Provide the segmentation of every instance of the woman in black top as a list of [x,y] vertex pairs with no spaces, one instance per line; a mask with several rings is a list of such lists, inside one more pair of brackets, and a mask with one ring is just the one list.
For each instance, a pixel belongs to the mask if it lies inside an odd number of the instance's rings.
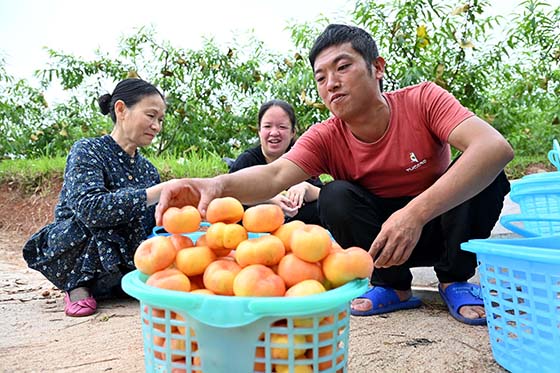
[[[258,133],[260,142],[258,146],[249,149],[242,153],[233,163],[230,168],[230,173],[248,167],[270,163],[276,160],[289,150],[295,141],[296,131],[296,120],[294,110],[290,104],[280,100],[271,100],[260,107],[258,115]],[[286,217],[286,221],[300,220],[308,224],[320,224],[317,207],[317,200],[323,183],[316,177],[291,187],[286,191],[263,203],[274,203],[281,207]]]
[[154,207],[161,190],[160,177],[155,167],[139,153],[138,148],[148,146],[160,131],[166,107],[163,96],[158,89],[151,84],[140,79],[127,79],[119,82],[113,93],[101,96],[98,101],[102,114],[110,114],[115,126],[110,135],[79,140],[73,145],[67,158],[63,185],[55,211],[55,221],[44,227],[32,236],[23,248],[24,257],[30,267],[39,271],[58,288],[65,291],[65,313],[69,316],[86,316],[95,312],[97,305],[95,297],[107,297],[120,289],[120,281],[123,275],[134,268],[133,257],[136,248],[148,236],[155,224]]

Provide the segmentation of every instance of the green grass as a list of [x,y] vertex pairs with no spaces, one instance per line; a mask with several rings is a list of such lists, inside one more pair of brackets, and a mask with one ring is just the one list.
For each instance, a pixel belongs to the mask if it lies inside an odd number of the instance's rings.
[[[7,183],[19,187],[28,192],[47,189],[53,180],[62,178],[66,157],[53,157],[28,160],[23,159],[13,160],[0,160],[0,183]],[[212,177],[220,174],[227,173],[227,166],[219,155],[212,153],[205,153],[201,154],[191,153],[184,158],[164,157],[151,157],[150,161],[157,167],[163,180],[186,177]],[[536,165],[548,171],[557,171],[545,157],[530,156],[532,157],[516,157],[506,166],[506,173],[509,179],[518,179],[525,175],[529,166]],[[321,180],[328,181],[332,179],[327,175],[322,175]]]

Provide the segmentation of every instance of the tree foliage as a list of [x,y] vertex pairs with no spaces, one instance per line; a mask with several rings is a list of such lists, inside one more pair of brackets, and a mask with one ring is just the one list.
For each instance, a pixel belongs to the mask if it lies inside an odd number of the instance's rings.
[[[117,57],[98,50],[92,60],[86,60],[49,48],[50,65],[37,71],[42,89],[33,88],[24,80],[15,80],[5,70],[4,61],[0,60],[0,130],[4,136],[0,140],[0,158],[66,154],[72,143],[79,138],[111,132],[112,122],[98,111],[96,99],[126,76],[139,76],[161,88],[167,98],[168,108],[162,132],[149,152],[180,157],[193,152],[210,152],[233,157],[256,139],[256,116],[259,105],[271,98],[283,99],[294,105],[300,126],[299,132],[330,115],[317,94],[311,69],[306,57],[313,41],[330,21],[324,17],[312,23],[289,25],[295,50],[284,53],[272,52],[261,42],[253,38],[247,45],[236,44],[220,46],[208,38],[199,50],[178,48],[159,38],[153,28],[141,28],[133,35],[122,38]],[[427,0],[387,1],[356,0],[351,22],[370,31],[388,65],[383,88],[391,90],[428,80],[433,81],[453,93],[462,103],[503,133],[520,155],[542,154],[559,132],[560,103],[558,98],[560,91],[560,10],[537,0],[525,0],[516,10],[514,19],[483,15],[490,5],[487,0],[469,0],[453,7],[446,1]],[[71,95],[63,104],[48,105],[42,91],[58,82]]]

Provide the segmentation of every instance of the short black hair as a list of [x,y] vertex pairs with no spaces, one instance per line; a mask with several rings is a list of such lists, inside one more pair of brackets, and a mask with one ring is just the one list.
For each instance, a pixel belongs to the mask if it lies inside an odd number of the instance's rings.
[[340,24],[330,24],[317,38],[309,54],[309,61],[314,72],[314,63],[318,55],[325,49],[329,47],[346,43],[351,43],[352,48],[358,52],[362,56],[366,63],[368,69],[371,74],[371,65],[379,56],[378,48],[374,39],[368,32],[358,27]]
[[101,111],[103,115],[110,114],[113,122],[116,123],[116,115],[114,109],[115,103],[119,100],[123,101],[127,107],[131,108],[132,107],[146,96],[157,94],[165,101],[163,94],[152,84],[141,79],[135,78],[129,78],[119,82],[115,88],[112,94],[105,94],[99,97],[98,102]]

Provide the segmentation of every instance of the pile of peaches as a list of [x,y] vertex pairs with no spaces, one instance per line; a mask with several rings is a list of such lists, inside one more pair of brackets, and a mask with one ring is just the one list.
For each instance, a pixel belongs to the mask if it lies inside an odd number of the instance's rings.
[[[163,227],[170,235],[154,236],[144,241],[137,249],[134,256],[134,262],[137,269],[148,276],[147,285],[170,290],[212,295],[262,297],[303,296],[321,293],[343,285],[355,279],[370,277],[374,267],[372,257],[362,248],[352,247],[345,250],[333,241],[328,231],[321,226],[306,224],[300,221],[284,222],[284,214],[280,207],[272,204],[261,204],[245,209],[237,199],[230,197],[212,199],[207,208],[206,219],[210,224],[205,232],[195,242],[185,234],[200,231],[202,218],[195,206],[173,207],[166,210],[163,216]],[[255,238],[249,238],[249,232],[261,234]]]

